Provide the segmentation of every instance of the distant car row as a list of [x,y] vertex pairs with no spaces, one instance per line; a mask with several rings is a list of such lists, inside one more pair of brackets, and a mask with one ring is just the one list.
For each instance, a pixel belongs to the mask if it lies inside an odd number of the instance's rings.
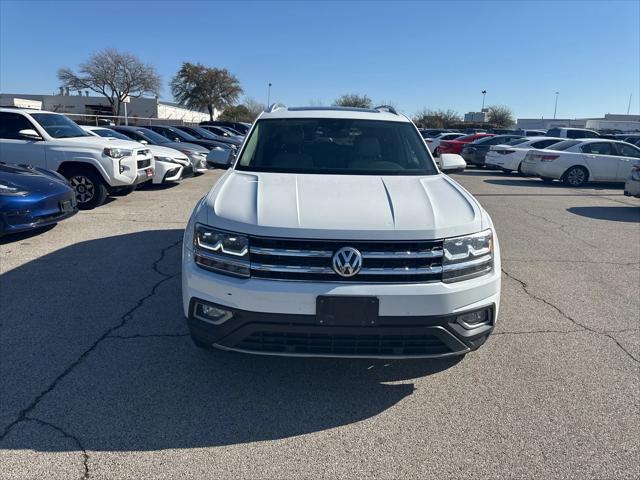
[[[200,127],[180,126],[152,126],[148,128],[131,126],[81,127],[64,115],[52,112],[0,107],[0,233],[18,231],[54,223],[71,215],[79,209],[91,209],[103,204],[108,195],[128,193],[147,181],[156,184],[178,181],[185,177],[205,172],[221,158],[231,158],[243,141],[243,136],[227,128],[213,125]],[[70,191],[73,202],[67,199]]]

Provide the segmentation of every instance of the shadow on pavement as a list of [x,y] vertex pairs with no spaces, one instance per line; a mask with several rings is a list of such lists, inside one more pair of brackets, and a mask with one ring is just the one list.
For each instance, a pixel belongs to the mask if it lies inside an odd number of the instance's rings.
[[37,236],[41,234],[54,228],[58,224],[52,224],[44,227],[40,227],[35,229],[17,233],[9,234],[0,237],[0,245],[8,244],[32,238]]
[[622,222],[640,223],[640,207],[632,206],[593,206],[589,207],[571,207],[566,210],[569,212],[581,216],[595,219]]
[[[3,330],[1,340],[2,361],[3,420],[7,426],[30,404],[27,415],[50,423],[79,439],[85,449],[103,451],[135,451],[216,446],[284,438],[348,425],[378,415],[414,393],[412,382],[392,383],[439,373],[457,364],[462,358],[433,361],[377,361],[264,357],[196,349],[190,342],[181,309],[180,268],[182,230],[140,232],[83,242],[61,249],[1,275]],[[0,445],[5,449],[32,449],[55,451],[69,449],[68,441],[44,447],[25,436],[9,434]],[[33,291],[40,292],[34,302]]]
[[[517,177],[515,178],[493,179],[487,179],[483,182],[494,185],[507,186],[527,186],[551,188],[562,189],[570,191],[571,189],[559,181],[554,181],[550,183],[546,183],[539,179],[528,177]],[[596,190],[608,190],[621,188],[622,184],[610,183],[589,183],[584,186],[578,188],[585,192]],[[623,195],[622,190],[621,190],[619,195]]]

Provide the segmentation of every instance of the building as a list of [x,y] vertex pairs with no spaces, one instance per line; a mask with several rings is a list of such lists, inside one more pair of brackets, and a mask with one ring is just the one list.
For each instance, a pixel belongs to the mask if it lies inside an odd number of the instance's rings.
[[480,112],[471,112],[465,113],[464,118],[464,122],[471,123],[485,123],[487,120],[487,109],[484,110]]
[[[33,102],[40,102],[41,109],[51,111],[70,114],[70,116],[81,115],[107,117],[112,115],[110,104],[106,98],[101,96],[90,96],[87,90],[84,95],[70,95],[62,89],[59,95],[9,94],[0,93],[0,106],[18,106],[32,108],[26,105],[37,105]],[[171,120],[187,123],[198,123],[209,119],[209,113],[191,110],[171,102],[162,101],[157,98],[139,97],[132,97],[127,105],[127,115],[132,122],[137,118],[144,119]],[[218,117],[219,111],[214,111],[214,118]],[[124,116],[124,104],[121,108],[121,115]]]
[[517,119],[516,124],[516,128],[529,129],[540,129],[547,130],[554,127],[563,127],[588,128],[598,130],[611,130],[634,131],[638,130],[638,122],[640,122],[640,115],[612,114],[605,114],[604,117],[598,117],[575,119]]

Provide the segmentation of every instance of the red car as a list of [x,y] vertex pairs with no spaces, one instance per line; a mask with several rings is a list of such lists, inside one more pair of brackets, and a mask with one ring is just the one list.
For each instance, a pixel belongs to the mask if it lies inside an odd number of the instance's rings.
[[494,134],[482,133],[476,133],[468,135],[452,140],[445,140],[441,141],[439,146],[437,149],[436,155],[448,153],[460,154],[464,145],[468,143],[472,142],[480,138],[490,136],[494,136]]

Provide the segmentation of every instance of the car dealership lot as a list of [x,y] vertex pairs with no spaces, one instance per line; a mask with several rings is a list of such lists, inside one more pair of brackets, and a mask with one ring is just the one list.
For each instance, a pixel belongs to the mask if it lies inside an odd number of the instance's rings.
[[482,348],[463,359],[443,361],[383,361],[271,358],[197,350],[189,339],[180,304],[180,246],[182,230],[195,203],[220,174],[214,171],[172,187],[135,192],[92,211],[86,211],[42,234],[0,241],[0,379],[0,462],[7,478],[165,478],[214,476],[224,478],[360,478],[459,477],[505,478],[637,478],[640,474],[638,458],[640,375],[640,201],[624,197],[620,185],[592,185],[579,189],[487,171],[471,170],[455,177],[472,192],[493,217],[502,247],[503,277],[502,302],[497,330]]

